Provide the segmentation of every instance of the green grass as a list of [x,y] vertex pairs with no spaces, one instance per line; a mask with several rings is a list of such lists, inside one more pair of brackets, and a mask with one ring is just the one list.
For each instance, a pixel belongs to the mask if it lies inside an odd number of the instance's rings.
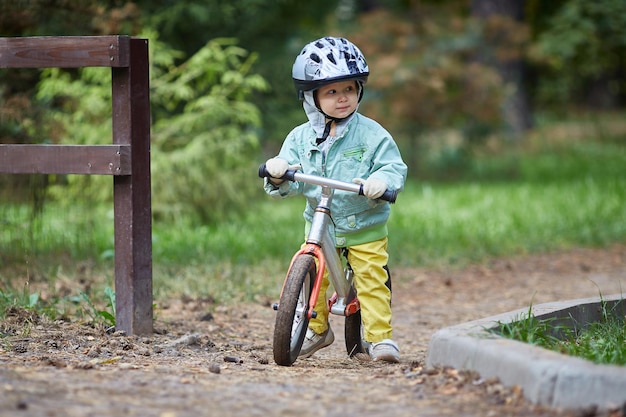
[[[111,327],[115,325],[115,293],[111,287],[104,287],[103,293],[98,295],[97,299],[92,300],[92,296],[82,291],[78,290],[75,295],[61,295],[49,292],[49,288],[39,286],[37,290],[30,288],[30,283],[27,281],[22,288],[17,288],[13,282],[2,279],[0,283],[0,320],[15,312],[20,310],[32,312],[36,316],[44,316],[52,320],[77,320],[94,324],[100,324]],[[100,307],[95,304],[101,304],[105,307]],[[96,291],[91,291],[95,296]],[[42,297],[43,292],[46,296]]]
[[610,309],[604,301],[601,305],[602,318],[598,321],[589,323],[574,323],[574,327],[568,327],[564,325],[555,325],[556,318],[538,319],[532,313],[532,305],[526,313],[509,323],[499,323],[493,331],[507,338],[534,345],[561,353],[582,358],[598,364],[626,365],[626,324],[625,317],[617,312],[617,304]]
[[546,348],[550,348],[560,342],[560,339],[555,336],[553,336],[565,330],[561,327],[557,327],[553,325],[555,318],[543,319],[536,318],[532,313],[532,304],[525,314],[521,314],[512,321],[508,323],[498,322],[496,328],[492,329],[493,332],[506,338]]
[[555,349],[572,356],[581,357],[599,364],[605,364],[626,365],[626,325],[623,318],[618,318],[614,316],[606,321],[600,322],[592,323],[590,327],[574,337],[558,344]]
[[390,226],[391,244],[395,261],[405,265],[443,262],[450,263],[477,261],[492,256],[500,256],[524,252],[540,252],[575,246],[601,246],[617,241],[623,241],[626,236],[626,181],[622,178],[613,178],[600,181],[591,177],[560,183],[541,184],[532,182],[486,183],[471,182],[460,184],[446,185],[410,184],[408,190],[399,197]]

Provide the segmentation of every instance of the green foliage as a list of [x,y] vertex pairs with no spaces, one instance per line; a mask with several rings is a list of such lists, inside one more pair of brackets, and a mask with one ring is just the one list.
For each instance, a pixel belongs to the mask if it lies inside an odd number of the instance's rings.
[[[106,286],[103,293],[106,306],[103,308],[98,306],[86,292],[79,291],[77,295],[60,297],[54,294],[44,300],[38,291],[31,291],[28,282],[21,290],[15,288],[11,280],[3,280],[0,289],[0,319],[4,319],[8,315],[23,316],[34,322],[44,317],[53,320],[70,316],[83,317],[88,315],[91,324],[102,324],[106,326],[115,326],[115,293],[110,287]],[[23,323],[27,326],[31,323]]]
[[304,2],[296,0],[273,1],[269,0],[214,0],[209,2],[201,0],[179,0],[174,2],[163,0],[139,0],[148,26],[155,29],[173,46],[190,54],[203,46],[209,39],[217,37],[237,37],[246,49],[271,53],[271,50],[281,46],[285,39],[297,32],[304,32],[311,27],[320,30],[327,15],[333,13],[337,5],[338,0],[319,0],[315,2]]
[[107,305],[106,309],[98,308],[92,301],[90,296],[84,292],[80,291],[78,297],[73,298],[78,302],[84,302],[87,306],[87,314],[90,315],[93,322],[102,322],[105,326],[114,327],[116,322],[115,315],[115,293],[108,285],[104,290],[104,294]]
[[499,121],[502,87],[500,78],[494,70],[471,59],[472,54],[480,47],[482,36],[480,28],[469,19],[458,17],[451,23],[441,9],[434,6],[424,6],[424,16],[416,20],[410,15],[393,15],[384,11],[363,15],[359,21],[361,27],[376,27],[377,31],[365,32],[356,30],[348,36],[364,49],[372,72],[368,84],[372,91],[373,98],[364,102],[364,111],[395,131],[418,133],[451,126],[470,129],[471,125],[479,124],[496,126]]
[[[576,335],[556,345],[553,349],[572,356],[582,357],[595,363],[602,364],[607,364],[626,365],[626,323],[623,317],[612,314],[605,314],[605,318],[601,321],[592,323],[589,327],[581,331]],[[603,313],[608,313],[605,309]]]
[[32,289],[28,281],[20,287],[13,285],[12,280],[4,278],[0,276],[0,319],[4,319],[8,315],[15,315],[25,318],[27,322],[25,325],[28,326],[35,321],[38,316],[44,315],[52,319],[56,318],[63,315],[61,309],[56,308],[57,298],[50,300],[43,299],[39,290]]
[[[357,16],[357,24],[344,33],[362,49],[367,58],[370,69],[370,75],[360,111],[382,123],[393,135],[411,168],[410,175],[414,176],[418,172],[415,168],[423,169],[418,160],[421,154],[430,152],[427,136],[430,131],[440,136],[445,129],[453,129],[460,134],[459,151],[445,156],[447,162],[464,165],[469,156],[468,150],[474,142],[479,141],[500,128],[502,103],[505,93],[505,87],[496,69],[480,62],[476,58],[486,35],[475,21],[457,12],[454,18],[450,18],[451,8],[438,5],[420,3],[418,11],[412,9],[393,12],[383,9]],[[461,9],[456,1],[452,6]],[[362,30],[374,27],[375,31]]]
[[240,46],[259,55],[254,70],[265,79],[270,87],[271,92],[264,94],[259,90],[249,98],[262,113],[262,124],[259,128],[259,132],[269,155],[275,153],[289,130],[305,119],[301,106],[297,100],[291,78],[291,68],[294,58],[304,44],[314,38],[327,34],[326,20],[336,12],[338,0],[318,0],[314,2],[304,2],[297,0],[216,0],[208,2],[203,0],[156,1],[141,0],[141,8],[146,26],[158,32],[160,37],[173,47],[187,55],[195,53],[209,41],[216,38],[237,38]]
[[[36,97],[41,107],[48,109],[44,120],[45,142],[59,144],[112,144],[111,109],[111,72],[109,68],[80,68],[76,75],[61,69],[53,68],[43,70]],[[95,201],[110,201],[112,194],[111,179],[104,176],[71,175],[58,177],[58,181],[53,181],[47,191],[51,197],[68,203],[79,198]]]
[[[258,149],[258,129],[261,123],[260,111],[249,101],[252,94],[267,89],[266,81],[251,71],[256,57],[236,45],[236,41],[231,39],[217,39],[209,42],[189,59],[180,64],[175,63],[182,55],[158,40],[153,32],[146,35],[151,39],[151,96],[153,119],[152,137],[153,213],[159,218],[199,220],[205,222],[216,221],[245,208],[248,199],[259,190],[245,178],[254,171]],[[83,68],[76,75],[57,69],[44,70],[38,91],[38,99],[49,107],[48,122],[52,142],[77,144],[88,143],[111,143],[111,120],[111,72],[101,68]],[[86,197],[92,201],[111,201],[110,178],[89,176],[68,176],[63,183],[59,183],[49,191],[60,201],[70,201]]]
[[10,289],[6,282],[3,282],[2,288],[0,288],[0,317],[3,317],[9,307],[16,307],[28,309],[33,309],[37,307],[40,302],[40,298],[38,293],[29,291],[27,285],[20,291],[15,291]]
[[51,110],[47,122],[51,127],[49,133],[51,142],[63,142],[77,144],[110,143],[111,139],[110,115],[111,111],[111,71],[106,68],[99,68],[90,67],[78,69],[78,76],[57,68],[42,69],[41,80],[38,86],[37,98]]
[[267,88],[265,81],[259,76],[252,73],[252,65],[256,57],[237,46],[234,40],[218,39],[209,42],[187,61],[177,66],[169,66],[166,71],[158,71],[153,81],[152,101],[155,115],[153,135],[153,178],[155,186],[154,213],[158,216],[179,220],[183,217],[193,217],[203,222],[214,222],[248,207],[249,198],[259,190],[248,178],[249,173],[254,171],[258,149],[258,134],[256,130],[261,125],[261,117],[257,108],[247,100],[253,93]]
[[626,2],[619,0],[588,1],[584,0],[567,0],[551,17],[544,31],[540,33],[531,51],[531,58],[536,62],[544,63],[551,71],[540,78],[540,98],[545,101],[564,103],[583,92],[590,84],[603,79],[609,83],[607,93],[614,97],[626,93],[626,83],[623,77],[624,64],[623,57],[626,52]]
[[123,33],[129,31],[134,27],[133,20],[138,18],[137,7],[133,2],[129,2],[117,0],[99,0],[95,1],[75,0],[62,0],[53,2],[41,1],[4,1],[0,3],[0,27],[2,31],[2,36],[48,36],[102,34],[108,34],[114,32]]

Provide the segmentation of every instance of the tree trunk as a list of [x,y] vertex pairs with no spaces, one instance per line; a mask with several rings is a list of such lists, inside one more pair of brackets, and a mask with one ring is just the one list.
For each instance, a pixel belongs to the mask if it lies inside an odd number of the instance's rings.
[[506,88],[506,92],[503,104],[503,122],[514,137],[519,137],[526,131],[532,127],[532,117],[528,98],[524,83],[525,75],[525,68],[522,51],[523,45],[527,38],[527,30],[523,23],[524,17],[524,0],[471,0],[471,12],[473,16],[483,23],[484,47],[478,54],[477,59],[482,63],[496,68],[501,77]]

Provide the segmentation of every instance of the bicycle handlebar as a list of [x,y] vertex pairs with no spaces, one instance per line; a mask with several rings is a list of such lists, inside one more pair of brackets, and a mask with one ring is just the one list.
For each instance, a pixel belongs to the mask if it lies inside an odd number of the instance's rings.
[[[295,170],[287,170],[284,176],[279,179],[283,180],[304,182],[306,183],[323,186],[328,186],[333,188],[356,193],[360,195],[364,195],[363,190],[363,185],[345,182],[314,175],[301,173]],[[387,189],[379,199],[387,201],[391,203],[395,203],[397,197],[398,191]],[[265,163],[259,167],[259,177],[264,178],[272,178],[267,171]]]

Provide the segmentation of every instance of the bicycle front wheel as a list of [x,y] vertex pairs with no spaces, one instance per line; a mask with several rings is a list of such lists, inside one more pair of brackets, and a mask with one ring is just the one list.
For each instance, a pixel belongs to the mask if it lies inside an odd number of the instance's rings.
[[298,255],[292,264],[287,274],[279,304],[275,324],[273,346],[274,360],[278,365],[289,366],[295,362],[301,350],[308,326],[309,320],[308,313],[310,296],[312,292],[316,274],[316,267],[315,258],[311,255]]

